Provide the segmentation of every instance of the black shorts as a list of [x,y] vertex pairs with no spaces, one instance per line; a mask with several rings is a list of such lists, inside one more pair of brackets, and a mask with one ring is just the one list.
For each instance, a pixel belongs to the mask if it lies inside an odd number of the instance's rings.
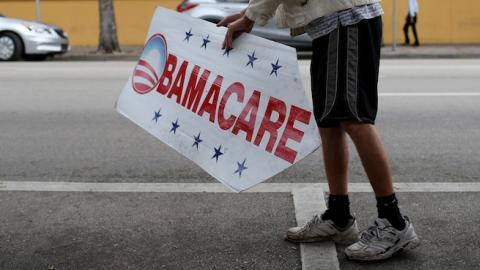
[[377,91],[382,33],[382,20],[380,16],[372,19],[363,20],[356,24],[348,26],[341,26],[327,35],[313,40],[313,52],[311,64],[311,80],[314,114],[319,127],[338,127],[341,121],[353,121],[374,124],[377,112],[378,102],[378,95]]

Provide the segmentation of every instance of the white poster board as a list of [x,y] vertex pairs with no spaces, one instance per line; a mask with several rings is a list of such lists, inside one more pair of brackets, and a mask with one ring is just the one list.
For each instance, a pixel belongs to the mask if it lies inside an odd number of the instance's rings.
[[295,49],[284,45],[248,34],[240,36],[229,51],[221,49],[226,29],[205,21],[159,7],[153,16],[144,50],[117,102],[117,111],[194,162],[218,180],[236,191],[242,191],[271,177],[294,164],[319,147],[320,142],[311,104],[302,87]]

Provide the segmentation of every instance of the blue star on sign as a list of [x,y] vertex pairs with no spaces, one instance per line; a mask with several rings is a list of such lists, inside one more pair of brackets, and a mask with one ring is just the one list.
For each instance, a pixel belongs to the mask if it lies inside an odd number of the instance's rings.
[[273,63],[271,63],[272,69],[271,74],[270,72],[270,77],[273,73],[274,74],[277,76],[278,74],[277,75],[277,71],[283,66],[279,65],[279,60],[277,57],[277,60],[275,64]]
[[246,66],[251,65],[252,69],[253,67],[254,60],[255,62],[258,58],[255,57],[255,51],[251,54],[253,55],[248,55],[249,60],[246,65]]
[[232,48],[228,48],[224,50],[223,56],[226,55],[227,55],[227,58],[229,56],[229,52],[234,49]]
[[195,140],[192,146],[192,147],[195,146],[196,146],[197,150],[198,150],[199,145],[203,140],[200,139],[200,133],[196,136],[194,136],[194,140]]
[[188,44],[189,42],[189,40],[192,35],[193,37],[193,34],[191,32],[192,28],[191,30],[190,28],[188,32],[185,32],[185,36],[186,35],[184,39],[185,42],[186,40]]
[[221,144],[218,148],[214,147],[215,154],[213,155],[211,159],[215,158],[216,160],[217,163],[218,161],[219,157],[225,153],[221,152],[221,148],[222,146]]
[[178,129],[180,126],[178,123],[178,117],[175,122],[172,122],[172,127],[170,131],[171,132],[173,131],[174,134],[176,134],[177,127]]
[[202,48],[204,47],[206,51],[207,47],[207,43],[212,42],[209,40],[209,36],[208,34],[206,38],[203,38],[203,43],[201,47]]
[[162,116],[161,111],[161,109],[159,109],[157,113],[157,111],[154,112],[154,116],[152,120],[153,122],[154,120],[157,124],[159,118]]
[[242,171],[247,169],[249,168],[245,166],[246,158],[242,163],[238,162],[237,163],[238,169],[233,173],[236,174],[238,173],[240,178],[242,175]]

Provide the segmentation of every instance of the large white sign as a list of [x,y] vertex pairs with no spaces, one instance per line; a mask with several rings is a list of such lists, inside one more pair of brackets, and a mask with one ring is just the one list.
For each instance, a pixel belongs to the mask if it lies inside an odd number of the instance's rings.
[[159,7],[153,16],[144,50],[117,103],[118,111],[156,137],[193,161],[218,180],[236,191],[242,191],[271,177],[297,162],[319,147],[319,138],[311,104],[302,87],[295,49],[248,34],[239,37],[231,50],[221,50],[226,29],[217,27],[211,23]]

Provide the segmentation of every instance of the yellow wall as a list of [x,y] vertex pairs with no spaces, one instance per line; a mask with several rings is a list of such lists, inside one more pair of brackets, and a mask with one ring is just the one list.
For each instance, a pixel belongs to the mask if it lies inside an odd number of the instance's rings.
[[[418,27],[421,43],[442,44],[480,44],[480,1],[476,0],[418,0],[420,8]],[[71,45],[97,45],[99,33],[98,0],[41,0],[41,17],[42,21],[59,25],[69,33]],[[174,9],[181,0],[114,0],[118,32],[121,45],[132,45],[143,44],[148,27],[154,8],[158,5]],[[0,0],[0,13],[13,17],[33,20],[35,16],[35,0]],[[384,34],[386,43],[391,43],[392,29],[392,0],[382,0],[385,12],[384,23]],[[403,42],[403,35],[402,28],[407,10],[407,0],[397,0],[397,42]]]
[[[419,33],[420,39],[423,43],[444,44],[480,44],[480,1],[476,0],[418,0],[419,6],[420,7],[417,27]],[[397,42],[404,42],[403,31],[403,26],[407,12],[408,6],[408,0],[397,0]],[[385,42],[390,43],[392,34],[392,0],[383,0],[382,2],[385,12],[384,20],[385,36]]]
[[[52,23],[60,26],[69,34],[71,45],[97,45],[99,37],[99,13],[98,0],[41,0],[41,22]],[[116,17],[119,40],[121,45],[132,45],[143,44],[153,12],[156,6],[162,6],[174,9],[181,0],[114,0],[114,5]],[[35,0],[0,0],[0,12],[9,17],[33,20],[35,19]]]
[[[97,0],[45,0],[41,0],[41,19],[43,22],[52,23],[60,26],[69,34],[72,45],[94,45],[98,44],[99,32],[98,5]],[[35,19],[35,1],[29,0],[4,0],[0,2],[0,12],[9,17],[33,20]]]

